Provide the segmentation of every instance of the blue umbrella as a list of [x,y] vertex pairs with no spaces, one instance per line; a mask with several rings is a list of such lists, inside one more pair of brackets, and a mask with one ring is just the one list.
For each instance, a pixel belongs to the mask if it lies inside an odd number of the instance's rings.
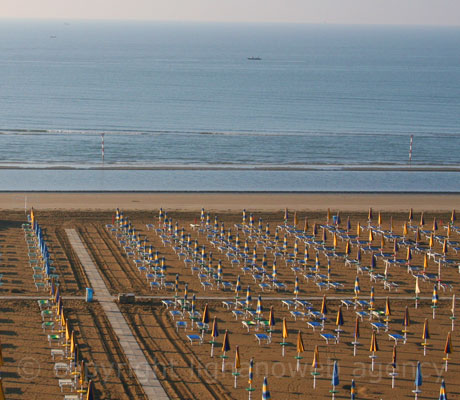
[[337,390],[336,392],[335,387],[339,385],[339,380],[338,365],[337,361],[334,361],[333,370],[332,381],[331,381],[333,388],[331,391],[332,397],[333,400],[335,397],[335,393],[337,393]]
[[422,391],[418,388],[421,387],[423,382],[422,378],[421,363],[419,362],[417,362],[417,368],[416,372],[415,383],[416,389],[413,391],[415,395],[415,400],[417,400],[419,392],[420,394],[421,392]]

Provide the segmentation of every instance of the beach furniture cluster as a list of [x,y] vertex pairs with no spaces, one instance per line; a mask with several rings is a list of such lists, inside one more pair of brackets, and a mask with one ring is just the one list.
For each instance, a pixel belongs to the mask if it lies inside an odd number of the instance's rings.
[[34,272],[34,281],[37,288],[45,290],[49,293],[49,298],[37,300],[42,320],[42,328],[47,337],[50,348],[50,356],[54,362],[54,371],[61,392],[68,390],[72,393],[63,395],[65,400],[71,400],[94,399],[94,390],[92,380],[87,378],[89,374],[86,364],[80,353],[78,341],[66,315],[59,287],[59,276],[55,272],[43,231],[35,218],[32,210],[29,217],[30,222],[22,225],[28,247],[30,265]]

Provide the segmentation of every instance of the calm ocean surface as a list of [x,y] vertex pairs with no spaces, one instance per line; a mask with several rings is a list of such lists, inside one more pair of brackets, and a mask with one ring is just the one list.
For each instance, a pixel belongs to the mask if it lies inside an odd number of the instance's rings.
[[[151,22],[25,21],[0,20],[0,167],[0,190],[156,190],[331,191],[460,191],[460,172],[445,172],[445,168],[460,168],[460,28],[385,27],[164,23]],[[440,170],[436,172],[396,171],[372,171],[376,168],[406,169],[408,165],[410,135],[414,135],[412,166]],[[104,133],[105,155],[102,165],[100,133]],[[342,171],[356,166],[367,171]],[[250,61],[247,57],[261,57],[260,61]],[[137,172],[126,168],[146,168]],[[224,168],[211,171],[206,168]]]

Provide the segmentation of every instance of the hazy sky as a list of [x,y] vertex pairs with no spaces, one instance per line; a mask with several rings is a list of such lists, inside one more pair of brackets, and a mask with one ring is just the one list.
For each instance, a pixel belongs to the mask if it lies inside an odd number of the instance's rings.
[[0,0],[0,18],[47,18],[70,19],[125,19],[207,21],[319,23],[364,24],[410,24],[433,25],[460,25],[460,0]]

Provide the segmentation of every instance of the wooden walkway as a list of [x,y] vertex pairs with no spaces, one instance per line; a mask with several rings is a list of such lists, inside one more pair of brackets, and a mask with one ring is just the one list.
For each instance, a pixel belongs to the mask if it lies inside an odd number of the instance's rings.
[[113,329],[117,336],[131,368],[142,387],[148,399],[163,400],[169,398],[158,380],[155,373],[149,364],[132,333],[125,319],[107,288],[97,268],[83,244],[77,232],[73,229],[66,229],[67,235],[72,246],[80,260],[83,267],[94,291],[94,299],[100,303]]

